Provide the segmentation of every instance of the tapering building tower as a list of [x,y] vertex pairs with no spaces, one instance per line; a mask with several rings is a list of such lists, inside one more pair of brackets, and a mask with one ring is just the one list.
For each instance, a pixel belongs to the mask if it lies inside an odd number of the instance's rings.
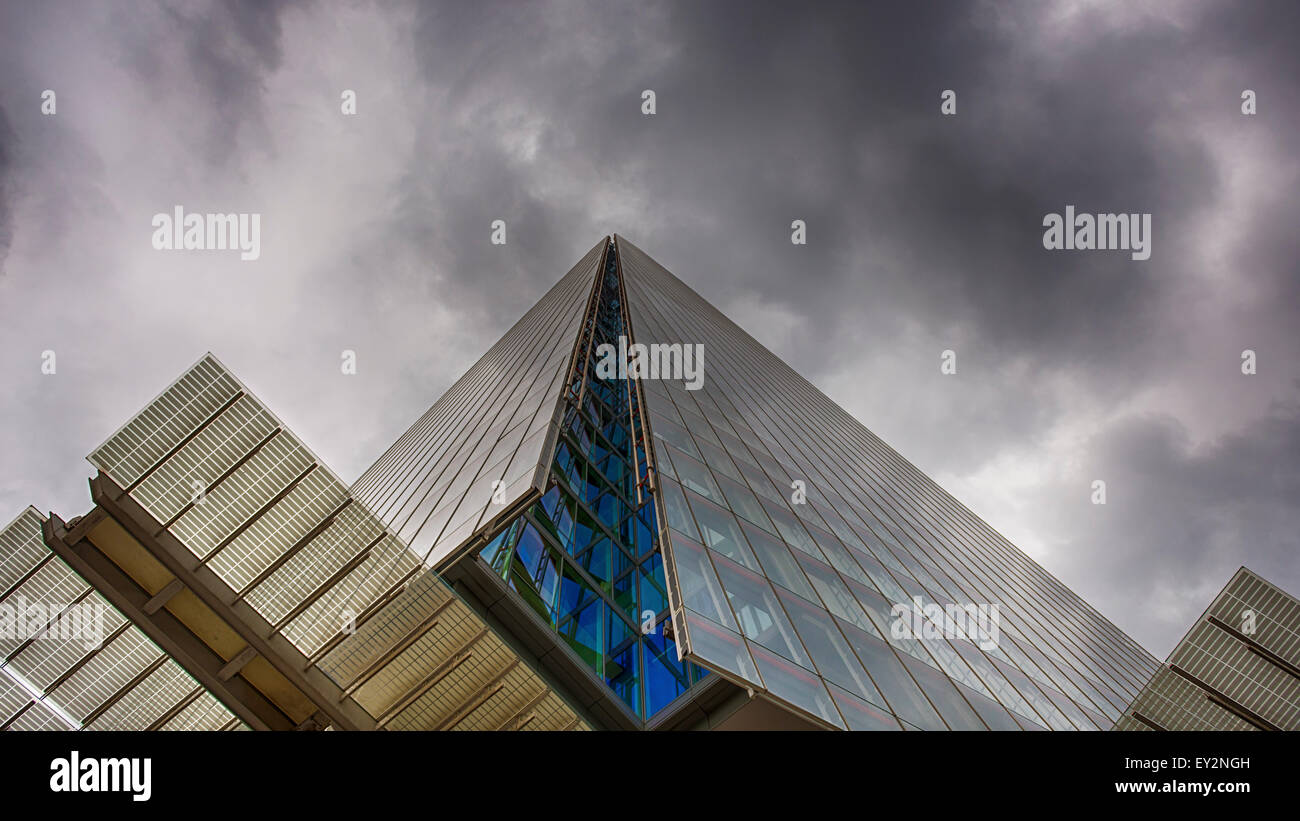
[[[665,568],[653,491],[641,392],[636,381],[601,376],[599,351],[631,335],[615,243],[603,239],[393,446],[352,487],[357,498],[372,508],[499,631],[515,638],[574,700],[606,727],[628,729],[662,725],[666,716],[697,700],[682,696],[708,672],[683,660],[672,637]],[[713,702],[734,694],[735,689],[719,678],[706,687]]]
[[[26,510],[0,535],[0,728],[551,729],[579,728],[1102,729],[1111,727],[1158,667],[1151,656],[705,301],[625,239],[601,240],[349,489],[215,357],[205,356],[92,453],[91,511],[69,519]],[[88,612],[99,644],[62,636],[68,618]]]
[[351,490],[471,607],[598,727],[801,727],[852,729],[1110,729],[1158,666],[1147,652],[665,269],[623,238],[600,242],[360,478]]

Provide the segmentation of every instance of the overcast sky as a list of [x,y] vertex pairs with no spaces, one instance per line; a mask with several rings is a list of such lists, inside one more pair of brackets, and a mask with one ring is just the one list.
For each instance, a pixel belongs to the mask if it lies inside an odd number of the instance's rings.
[[[1162,659],[1240,564],[1300,594],[1300,196],[1300,13],[1294,3],[894,3],[882,9],[745,2],[444,4],[70,3],[2,0],[0,29],[0,521],[29,504],[70,517],[89,508],[84,455],[210,349],[347,481],[351,481],[604,234],[619,231],[656,258]],[[237,252],[153,250],[151,218],[180,204],[189,212],[260,212],[261,258],[242,262]],[[1069,205],[1088,212],[1152,213],[1152,255],[1043,250],[1042,218]],[[808,245],[790,244],[791,220],[807,220]],[[957,115],[940,114],[942,90],[957,91]],[[507,244],[490,244],[492,220],[507,221]],[[358,374],[340,374],[342,350],[356,351]],[[942,350],[957,352],[957,374],[940,374]],[[1240,372],[1245,348],[1258,352],[1258,374]],[[1107,505],[1090,503],[1093,480],[1107,482]],[[1242,90],[1257,93],[1257,114],[1242,115]],[[356,91],[357,115],[341,113],[343,90]],[[642,90],[656,91],[656,114],[642,115]],[[55,91],[55,114],[41,114],[43,90]],[[45,350],[56,352],[56,374],[41,374]]]

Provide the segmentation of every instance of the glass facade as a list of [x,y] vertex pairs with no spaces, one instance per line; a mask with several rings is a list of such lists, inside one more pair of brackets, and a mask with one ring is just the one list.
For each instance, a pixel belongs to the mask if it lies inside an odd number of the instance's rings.
[[480,551],[480,557],[618,697],[636,720],[651,720],[704,676],[706,672],[680,659],[668,619],[668,599],[654,502],[649,483],[639,394],[636,381],[601,376],[597,368],[597,351],[627,335],[622,287],[612,242],[606,249],[591,303],[574,348],[576,366],[563,392],[560,431],[542,499]]
[[1244,567],[1237,572],[1173,651],[1116,725],[1116,730],[1300,730],[1300,601]]
[[376,514],[428,567],[437,567],[496,514],[518,502],[535,489],[547,466],[547,444],[555,438],[557,402],[572,359],[573,346],[606,245],[602,240],[531,309],[356,481],[351,490],[356,499]]
[[[617,236],[600,242],[348,489],[217,359],[208,354],[88,457],[100,473],[91,484],[97,506],[80,527],[51,517],[52,548],[101,550],[122,568],[113,579],[181,620],[226,665],[284,713],[270,715],[197,671],[209,694],[121,615],[106,665],[157,691],[60,697],[99,662],[48,658],[56,649],[1,645],[0,707],[6,726],[137,726],[143,722],[267,726],[333,725],[401,729],[547,729],[675,726],[725,717],[749,692],[816,726],[853,730],[1092,730],[1112,727],[1159,666],[1155,659],[670,273]],[[6,532],[0,591],[96,596],[72,569],[60,576],[45,547]],[[655,361],[683,366],[690,350],[703,374],[609,371],[610,350]],[[208,610],[173,603],[177,586],[204,599]],[[180,658],[186,654],[167,635],[149,633]]]
[[[637,343],[701,345],[705,364],[702,386],[692,391],[682,379],[640,380],[645,399],[675,635],[687,660],[694,661],[827,727],[850,729],[1108,729],[1157,667],[1148,653],[670,273],[622,237],[617,240],[632,329]],[[996,634],[954,622],[951,614],[997,605]],[[900,632],[896,605],[910,613],[906,622],[922,629]]]
[[[532,338],[527,316],[502,341],[520,362],[546,362],[545,379],[530,365],[491,371],[499,382],[475,395],[521,394],[519,383],[551,385],[537,403],[553,409],[554,431],[539,454],[538,500],[511,521],[462,530],[446,529],[436,538],[442,570],[459,561],[482,562],[586,669],[605,683],[633,716],[644,722],[685,701],[708,670],[819,725],[845,729],[1109,729],[1157,666],[1150,655],[638,248],[617,236],[584,259],[542,303],[561,304],[568,341],[554,335]],[[450,422],[437,449],[422,420],[357,485],[373,498],[377,487],[393,488],[389,525],[410,529],[415,509],[443,507],[415,487],[468,487],[491,459],[457,460],[452,452],[483,451],[500,437],[458,439]],[[704,355],[703,384],[693,391],[683,379],[610,377],[596,372],[597,350],[622,338],[631,344],[699,346]],[[470,391],[436,404],[448,420],[474,415]],[[997,610],[991,635],[956,617]],[[898,631],[899,605],[917,612],[912,633]],[[487,403],[488,417],[500,416],[499,402]],[[459,552],[479,538],[473,555]]]

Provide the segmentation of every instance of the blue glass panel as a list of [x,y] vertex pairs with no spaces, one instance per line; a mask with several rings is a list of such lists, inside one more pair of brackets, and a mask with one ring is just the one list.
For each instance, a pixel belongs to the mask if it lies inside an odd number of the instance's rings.
[[614,493],[608,492],[600,497],[593,507],[600,521],[612,530],[617,530],[622,514],[623,505]]
[[590,544],[593,538],[600,533],[597,523],[583,510],[578,508],[572,537],[566,545],[566,550],[572,555],[583,552]]
[[506,528],[494,538],[481,550],[479,555],[489,567],[499,574],[503,573],[509,554],[510,540],[517,525]]
[[653,632],[644,638],[645,662],[646,716],[652,716],[689,688],[690,684],[688,665],[678,660],[676,644],[664,635],[665,623],[660,623]]
[[577,571],[575,566],[566,562],[560,581],[559,595],[557,605],[557,621],[562,622],[598,596],[587,584]]
[[524,528],[515,550],[516,561],[522,574],[531,579],[536,578],[545,550],[541,536],[532,525],[528,524]]
[[662,560],[658,554],[655,554],[639,568],[640,609],[643,617],[647,611],[657,614],[664,611],[668,605]]
[[553,623],[555,603],[559,585],[559,576],[556,559],[548,552],[542,562],[541,572],[538,581],[539,598],[546,607]]
[[613,577],[611,565],[612,544],[608,538],[600,538],[585,552],[578,557],[577,563],[593,577],[607,593],[612,590],[611,584]]
[[629,571],[615,581],[613,592],[616,603],[629,620],[635,623],[639,623],[639,615],[637,611],[636,590],[636,571]]
[[640,643],[635,641],[630,643],[621,651],[607,659],[605,667],[606,683],[637,716],[641,716],[640,703]]
[[554,522],[557,517],[557,510],[561,500],[561,492],[558,486],[552,486],[539,501],[540,506],[550,521]]
[[572,618],[560,625],[559,633],[592,670],[600,675],[603,658],[601,651],[600,627],[605,609],[604,603],[597,598],[587,602],[585,606]]

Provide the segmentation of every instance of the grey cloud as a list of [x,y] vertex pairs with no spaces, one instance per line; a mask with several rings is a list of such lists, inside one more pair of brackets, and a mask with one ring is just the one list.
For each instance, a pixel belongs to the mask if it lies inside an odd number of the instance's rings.
[[[1116,423],[1087,444],[1081,460],[1092,472],[1078,473],[1058,493],[1073,496],[1075,503],[1062,507],[1068,532],[1075,534],[1059,551],[1064,578],[1098,577],[1107,579],[1092,602],[1105,612],[1125,613],[1124,627],[1154,652],[1164,655],[1239,566],[1245,565],[1286,590],[1300,590],[1300,511],[1294,503],[1300,496],[1300,403],[1275,407],[1272,413],[1243,430],[1201,446],[1193,442],[1177,419],[1167,416],[1134,416]],[[1093,477],[1107,482],[1106,505],[1091,505],[1088,491]]]
[[7,257],[12,237],[12,210],[10,204],[12,189],[13,160],[12,155],[15,136],[4,110],[0,105],[0,277],[3,277],[5,257]]

